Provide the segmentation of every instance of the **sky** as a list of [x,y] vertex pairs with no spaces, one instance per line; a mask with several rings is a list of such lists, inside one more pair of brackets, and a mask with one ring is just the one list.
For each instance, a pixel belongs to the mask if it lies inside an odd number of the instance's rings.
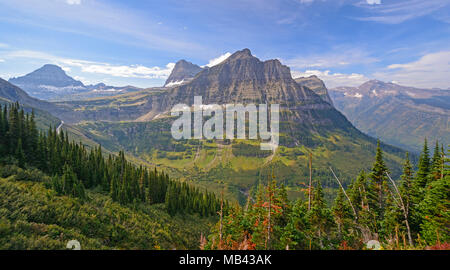
[[325,81],[327,87],[346,86],[357,86],[371,79],[375,79],[423,88],[450,88],[450,0],[228,0],[173,0],[155,1],[133,0],[129,1],[103,0],[0,0],[0,77],[4,79],[24,75],[48,63],[59,65],[71,76],[87,84],[103,83],[116,86],[132,85],[140,87],[162,86],[178,59],[183,59],[202,66],[216,64],[235,51],[248,48],[261,60],[278,59],[284,64],[290,67],[293,77],[316,75]]

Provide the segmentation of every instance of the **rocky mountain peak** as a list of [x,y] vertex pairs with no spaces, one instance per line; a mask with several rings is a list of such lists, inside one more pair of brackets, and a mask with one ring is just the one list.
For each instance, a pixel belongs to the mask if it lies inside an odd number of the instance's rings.
[[244,59],[254,58],[256,59],[251,53],[251,51],[247,48],[244,49],[239,51],[238,51],[234,53],[229,57],[227,58],[225,62],[229,62],[237,60]]
[[183,59],[184,60],[179,60],[176,64],[170,75],[166,81],[164,86],[169,87],[188,82],[189,81],[194,77],[201,71],[204,70],[199,66],[191,63]]
[[310,104],[316,103],[328,106],[319,96],[309,89],[299,85],[292,79],[289,67],[283,65],[278,59],[262,61],[252,55],[249,49],[244,49],[234,53],[223,62],[210,68],[205,69],[201,72],[189,83],[178,86],[173,89],[172,96],[174,100],[181,101],[187,104],[191,104],[194,96],[202,96],[205,103],[227,104],[231,102],[250,103],[269,102],[283,104],[287,106],[295,106],[307,102]]
[[51,64],[47,64],[30,73],[20,77],[10,79],[9,82],[21,88],[34,97],[42,99],[51,99],[62,93],[74,93],[87,90],[82,82],[74,79],[66,74],[66,72],[59,66]]
[[46,64],[40,68],[24,76],[15,78],[11,78],[9,81],[14,84],[21,86],[26,85],[43,85],[56,87],[77,86],[84,86],[82,82],[75,80],[71,77],[67,75],[65,71],[60,67],[56,65],[50,64]]

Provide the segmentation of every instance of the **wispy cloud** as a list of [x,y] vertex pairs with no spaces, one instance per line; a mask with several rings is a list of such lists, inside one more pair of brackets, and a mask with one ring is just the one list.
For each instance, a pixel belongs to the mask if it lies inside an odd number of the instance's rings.
[[71,67],[76,67],[80,68],[81,72],[88,73],[92,73],[108,75],[116,77],[131,78],[158,79],[166,79],[170,74],[176,63],[169,63],[164,67],[157,67],[159,66],[150,67],[139,65],[119,65],[107,63],[59,57],[47,53],[27,50],[14,51],[0,52],[1,56],[6,59],[23,58],[44,60],[45,61],[59,65],[67,71],[71,71]]
[[367,4],[372,5],[380,5],[381,4],[381,0],[366,0]]
[[333,73],[329,70],[324,71],[318,70],[307,70],[302,72],[300,71],[292,71],[292,77],[295,78],[304,77],[308,77],[314,75],[318,77],[323,80],[327,88],[332,88],[340,86],[358,86],[365,82],[369,80],[365,75],[356,73],[349,74],[339,73]]
[[440,52],[430,53],[423,56],[419,59],[412,62],[401,64],[391,64],[384,70],[374,73],[373,76],[382,80],[389,81],[395,81],[400,84],[425,88],[431,88],[433,87],[446,89],[450,87],[450,51],[442,51]]
[[0,59],[0,63],[5,62],[3,59]]
[[66,3],[70,5],[79,5],[81,4],[81,0],[66,0]]
[[204,66],[201,67],[211,67],[216,65],[219,64],[225,60],[230,56],[231,56],[231,53],[229,52],[226,53],[216,58],[214,58],[208,61],[210,62]]
[[366,9],[369,15],[362,17],[355,18],[362,21],[370,21],[391,24],[397,24],[412,19],[428,15],[445,8],[449,8],[450,0],[409,0],[405,0],[381,4],[381,1],[371,0],[367,0],[368,6],[366,3],[362,4],[355,4],[358,6]]
[[346,48],[342,49],[337,49],[333,52],[317,55],[304,56],[300,56],[282,61],[292,68],[300,69],[311,68],[318,69],[348,66],[373,63],[379,61],[378,59],[370,55],[363,50],[356,48]]
[[[84,33],[88,36],[92,35],[92,31],[96,33],[95,37],[110,39],[117,36],[117,41],[132,44],[149,48],[186,54],[186,52],[196,53],[200,54],[205,52],[206,48],[195,41],[191,41],[181,30],[171,27],[158,24],[159,20],[155,20],[123,5],[110,3],[108,4],[96,1],[66,0],[68,1],[53,0],[49,1],[27,0],[16,1],[14,0],[5,0],[1,3],[13,9],[21,16],[21,20],[26,23],[29,19],[35,21],[35,16],[43,18],[38,25],[41,27],[46,27],[60,31]],[[54,21],[55,19],[63,23],[55,27]],[[110,35],[111,33],[115,33],[120,35]],[[77,25],[77,27],[72,27],[72,25]],[[69,2],[74,3],[69,5]]]

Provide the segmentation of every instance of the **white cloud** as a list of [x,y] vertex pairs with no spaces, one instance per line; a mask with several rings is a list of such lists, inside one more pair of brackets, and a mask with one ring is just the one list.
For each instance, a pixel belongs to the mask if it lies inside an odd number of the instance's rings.
[[301,56],[294,58],[282,61],[292,68],[301,69],[309,68],[320,69],[338,67],[348,66],[362,64],[368,64],[380,61],[376,58],[371,56],[363,50],[356,48],[340,48],[336,49],[332,52],[319,55]]
[[4,43],[0,43],[0,48],[8,48],[9,46],[9,45]]
[[70,67],[62,66],[61,68],[67,73],[71,71],[71,68]]
[[[449,4],[448,0],[409,0],[395,1],[381,5],[381,1],[375,0],[367,0],[363,5],[359,4],[356,5],[362,8],[366,8],[370,15],[363,17],[356,18],[357,20],[379,22],[389,24],[397,24],[412,19],[436,13],[442,10],[448,9]],[[445,16],[442,18],[437,18],[435,15],[434,18],[444,20],[449,16]],[[366,3],[371,5],[369,7]],[[380,4],[376,3],[380,1]]]
[[337,73],[333,73],[328,70],[324,71],[318,70],[307,70],[303,72],[299,71],[291,71],[292,77],[295,78],[304,77],[308,77],[314,75],[318,77],[323,80],[327,88],[332,88],[340,86],[358,86],[369,80],[365,75],[356,73],[349,74]]
[[36,51],[22,50],[20,51],[15,51],[1,52],[0,54],[4,59],[22,58],[37,59],[56,64],[60,66],[66,71],[70,71],[72,66],[80,68],[82,72],[89,73],[103,74],[117,77],[132,78],[159,79],[166,79],[170,74],[176,63],[169,63],[164,67],[148,67],[141,65],[118,65],[106,63],[59,57],[49,54]]
[[81,4],[81,0],[66,0],[66,3],[70,5],[79,5]]
[[316,0],[299,0],[300,3],[304,4],[308,4],[313,2]]
[[440,52],[430,53],[423,56],[417,60],[409,63],[399,64],[391,64],[384,70],[373,74],[374,77],[386,81],[397,81],[399,84],[424,88],[442,88],[446,89],[450,87],[450,51],[442,51]]
[[176,63],[171,63],[167,64],[165,68],[157,67],[148,67],[140,65],[133,65],[129,66],[125,65],[114,65],[103,63],[89,63],[89,64],[77,62],[72,62],[73,65],[81,67],[82,72],[103,74],[117,77],[132,78],[160,79],[164,79],[169,76],[175,64]]
[[377,4],[377,5],[381,4],[381,0],[366,0],[367,2],[367,4],[372,5]]
[[0,59],[0,63],[5,62],[3,59]]
[[219,64],[225,60],[230,56],[231,56],[231,53],[228,52],[216,58],[209,60],[209,63],[204,66],[201,67],[211,67],[216,65]]

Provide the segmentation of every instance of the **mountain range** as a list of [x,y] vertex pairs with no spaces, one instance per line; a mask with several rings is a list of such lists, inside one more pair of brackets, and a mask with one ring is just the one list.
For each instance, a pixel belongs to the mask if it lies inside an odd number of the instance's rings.
[[330,90],[330,94],[337,109],[343,112],[346,116],[357,128],[366,133],[394,145],[416,152],[420,151],[424,138],[434,142],[436,140],[445,145],[450,144],[450,91],[435,89],[421,89],[403,86],[393,83],[388,83],[376,80],[371,80],[357,87],[339,87]]
[[19,87],[27,92],[30,96],[44,100],[74,100],[97,97],[114,95],[141,90],[140,88],[129,86],[120,87],[108,86],[103,83],[92,85],[85,85],[80,81],[74,79],[66,74],[66,72],[59,66],[51,64],[47,64],[30,73],[23,76],[9,79],[9,82]]

